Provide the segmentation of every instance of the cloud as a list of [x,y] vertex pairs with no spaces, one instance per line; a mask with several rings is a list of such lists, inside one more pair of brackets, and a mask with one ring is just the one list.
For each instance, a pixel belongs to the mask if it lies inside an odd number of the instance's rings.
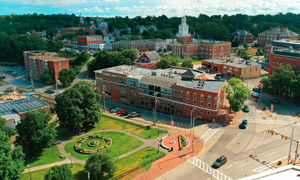
[[145,3],[145,1],[141,1],[138,3],[143,4]]
[[60,1],[56,0],[28,0],[26,1],[22,1],[22,4],[33,5],[46,5],[50,4],[54,6],[52,7],[58,7],[67,6],[75,4],[82,4],[86,3],[86,0],[64,0]]
[[113,9],[117,12],[129,12],[132,10],[128,7],[116,7]]
[[[85,8],[81,11],[83,12],[87,12],[91,14],[92,13],[97,13],[95,14],[100,13],[101,13],[109,11],[109,8],[107,7],[104,9],[102,9],[98,7],[94,7],[92,8],[88,9],[90,8]],[[79,12],[80,12],[80,10],[76,11]]]
[[121,1],[119,0],[104,0],[105,2],[112,3],[119,3]]

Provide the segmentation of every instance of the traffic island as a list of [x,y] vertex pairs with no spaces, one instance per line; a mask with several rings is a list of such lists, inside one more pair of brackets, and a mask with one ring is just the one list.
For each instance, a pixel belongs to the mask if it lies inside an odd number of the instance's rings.
[[300,160],[298,159],[297,158],[294,164],[294,158],[291,158],[288,162],[288,158],[283,158],[285,159],[282,159],[271,164],[272,167],[277,168],[282,167],[288,165],[293,165],[300,166]]
[[[194,147],[193,146],[193,134],[187,133],[189,132],[179,131],[175,137],[175,135],[166,137],[163,141],[165,146],[168,147],[172,147],[174,148],[174,152],[170,154],[165,157],[158,160],[154,162],[153,163],[150,170],[144,174],[135,179],[136,180],[149,180],[154,179],[172,169],[176,167],[187,160],[189,158],[194,156],[200,152],[203,148],[204,143],[200,140],[199,141],[199,137],[195,136]],[[181,135],[188,139],[189,139],[191,144],[184,149],[180,150],[179,149],[178,135]],[[168,143],[173,139],[176,143],[174,144]]]

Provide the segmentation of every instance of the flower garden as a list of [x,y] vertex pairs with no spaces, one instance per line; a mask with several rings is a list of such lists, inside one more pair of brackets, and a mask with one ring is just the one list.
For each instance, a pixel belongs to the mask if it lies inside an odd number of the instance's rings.
[[[78,140],[76,144],[74,145],[74,149],[78,152],[82,153],[87,154],[93,153],[97,151],[99,152],[104,150],[110,147],[111,147],[112,143],[112,139],[110,137],[104,138],[106,137],[103,135],[91,135],[87,136],[82,138],[83,139]],[[99,148],[95,150],[91,150],[85,149],[82,147],[81,148],[82,143],[88,140],[95,139],[97,138],[102,139],[106,138],[105,139],[106,143],[106,145],[102,146]],[[96,147],[100,145],[100,142],[98,141],[92,140],[94,141],[89,141],[88,144],[89,147]]]
[[183,149],[184,149],[189,146],[189,142],[188,138],[187,138],[182,135],[180,135],[178,136],[179,140],[180,148]]

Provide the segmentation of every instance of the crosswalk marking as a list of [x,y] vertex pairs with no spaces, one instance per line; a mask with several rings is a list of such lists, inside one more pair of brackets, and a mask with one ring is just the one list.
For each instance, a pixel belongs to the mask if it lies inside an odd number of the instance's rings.
[[215,124],[200,138],[203,139],[204,143],[210,139],[210,137],[214,135],[219,129],[222,125],[219,125]]
[[247,119],[248,121],[248,123],[255,123],[260,124],[258,123],[265,124],[276,124],[274,123],[279,124],[285,124],[289,125],[291,124],[296,125],[300,125],[300,123],[299,123],[296,121],[290,121],[274,120],[269,120],[253,119]]

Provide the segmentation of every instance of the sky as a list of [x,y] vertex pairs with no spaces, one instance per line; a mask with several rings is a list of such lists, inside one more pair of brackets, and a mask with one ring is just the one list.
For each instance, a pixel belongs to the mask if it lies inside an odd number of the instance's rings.
[[64,13],[71,14],[73,13],[77,15],[82,11],[82,15],[93,17],[98,15],[100,17],[125,16],[134,17],[139,15],[143,17],[150,15],[158,16],[163,14],[169,17],[176,16],[182,16],[183,14],[191,16],[196,16],[201,13],[209,15],[225,15],[223,14],[231,15],[239,13],[251,15],[264,14],[276,14],[280,12],[287,13],[285,12],[300,13],[300,0],[220,0],[145,0],[8,0],[0,0],[1,5],[0,10],[0,15],[21,14],[35,13],[52,14]]

